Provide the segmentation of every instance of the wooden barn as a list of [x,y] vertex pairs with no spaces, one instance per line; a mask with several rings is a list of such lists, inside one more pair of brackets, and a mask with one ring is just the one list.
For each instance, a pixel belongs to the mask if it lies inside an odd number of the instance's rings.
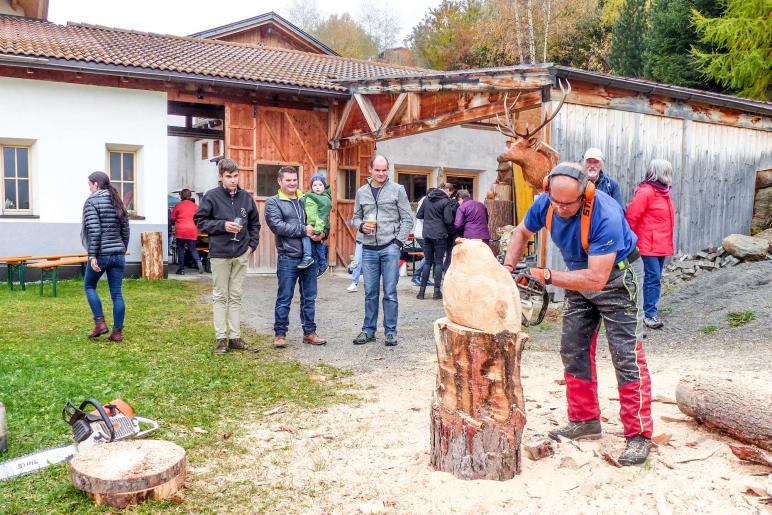
[[[80,249],[80,209],[86,196],[85,177],[96,168],[106,170],[120,187],[132,214],[131,262],[139,261],[138,232],[166,231],[167,193],[183,186],[203,190],[216,184],[216,170],[210,159],[222,154],[238,161],[245,188],[252,192],[259,207],[276,191],[275,173],[281,165],[298,167],[303,188],[314,173],[326,173],[332,187],[334,203],[330,263],[346,263],[353,252],[354,232],[348,224],[353,210],[353,191],[367,179],[367,164],[376,148],[391,159],[394,176],[426,174],[423,187],[457,176],[476,186],[478,200],[495,177],[496,154],[504,150],[505,138],[491,127],[490,118],[502,112],[505,93],[518,93],[518,123],[532,126],[557,107],[557,79],[569,80],[573,89],[560,113],[541,134],[567,160],[579,160],[586,146],[602,147],[607,155],[606,171],[619,181],[628,201],[648,161],[656,156],[671,160],[676,170],[677,248],[688,252],[715,243],[728,232],[747,232],[753,205],[753,185],[756,172],[772,167],[772,107],[767,103],[547,65],[442,72],[343,58],[273,13],[186,37],[170,36],[81,24],[58,25],[45,21],[44,10],[36,16],[0,15],[0,142],[5,157],[0,216],[0,255],[76,252]],[[250,264],[251,272],[268,272],[276,267],[272,233],[264,226],[259,247]],[[516,191],[517,198],[531,199],[533,192]]]

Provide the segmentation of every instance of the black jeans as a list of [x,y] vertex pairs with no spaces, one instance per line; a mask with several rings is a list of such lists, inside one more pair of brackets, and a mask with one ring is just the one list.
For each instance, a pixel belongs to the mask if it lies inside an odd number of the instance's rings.
[[184,272],[185,264],[185,248],[189,251],[197,268],[201,263],[200,257],[196,247],[196,240],[184,239],[176,238],[176,254],[178,267],[177,268],[177,273]]
[[434,264],[434,280],[435,288],[440,288],[443,272],[443,262],[445,257],[447,246],[447,239],[431,239],[427,238],[423,240],[424,242],[424,264],[421,275],[421,287],[426,287],[428,282],[431,265]]

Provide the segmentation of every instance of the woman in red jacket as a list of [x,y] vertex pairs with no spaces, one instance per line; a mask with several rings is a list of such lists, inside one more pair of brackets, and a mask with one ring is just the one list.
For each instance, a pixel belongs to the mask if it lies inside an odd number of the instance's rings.
[[193,217],[196,212],[198,207],[192,199],[191,191],[188,189],[182,189],[180,193],[181,202],[175,205],[172,211],[171,217],[175,225],[176,255],[178,264],[177,275],[184,275],[185,255],[186,246],[190,253],[200,274],[204,271],[196,246],[196,242],[198,237],[198,229],[194,222]]
[[626,218],[630,226],[638,237],[638,247],[644,263],[644,324],[651,329],[659,329],[664,325],[657,317],[657,305],[660,295],[662,271],[666,257],[674,254],[673,234],[674,222],[674,210],[670,195],[670,186],[672,179],[672,166],[667,160],[653,159],[648,167],[644,181],[638,187],[626,211]]

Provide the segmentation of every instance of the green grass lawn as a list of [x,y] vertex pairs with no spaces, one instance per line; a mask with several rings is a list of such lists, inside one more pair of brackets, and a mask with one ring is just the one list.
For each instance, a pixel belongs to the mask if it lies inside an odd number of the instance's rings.
[[[214,452],[248,452],[222,437],[227,431],[239,435],[243,421],[258,422],[263,410],[283,401],[304,408],[341,401],[346,397],[338,380],[342,373],[326,366],[323,372],[330,381],[321,383],[310,380],[308,375],[319,372],[286,359],[269,347],[269,338],[247,331],[244,336],[263,350],[260,354],[230,352],[224,356],[214,356],[210,306],[203,301],[206,285],[188,282],[126,280],[124,286],[127,311],[124,333],[125,341],[116,345],[103,337],[95,342],[85,337],[93,323],[80,281],[61,281],[58,298],[40,297],[34,284],[25,292],[8,290],[7,285],[0,285],[0,400],[5,404],[8,417],[9,451],[0,455],[2,461],[46,447],[70,443],[70,427],[61,419],[61,410],[67,399],[77,403],[90,396],[104,403],[120,397],[133,406],[137,414],[158,420],[162,427],[155,437],[173,441],[186,448],[190,465],[202,464]],[[0,513],[83,513],[104,511],[71,486],[64,463],[27,476],[0,483]],[[217,512],[203,496],[182,492],[189,500],[179,506],[171,501],[145,503],[136,512],[155,512],[167,509],[189,512]],[[105,280],[100,282],[100,292],[109,324],[113,317]],[[262,305],[257,316],[268,316]]]

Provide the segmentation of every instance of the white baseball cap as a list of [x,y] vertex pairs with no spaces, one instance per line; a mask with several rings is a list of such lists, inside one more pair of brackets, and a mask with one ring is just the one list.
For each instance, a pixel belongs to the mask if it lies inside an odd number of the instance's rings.
[[601,161],[605,160],[603,152],[598,148],[592,147],[587,149],[582,160],[585,161],[588,159],[595,159]]

